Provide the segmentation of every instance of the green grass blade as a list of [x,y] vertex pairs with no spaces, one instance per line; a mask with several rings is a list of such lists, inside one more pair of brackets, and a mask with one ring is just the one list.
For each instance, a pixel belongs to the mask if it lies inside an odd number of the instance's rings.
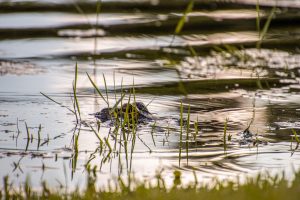
[[81,118],[80,108],[77,96],[77,88],[78,72],[78,65],[76,61],[75,70],[75,78],[73,86],[73,93],[75,102],[76,108],[78,112],[79,118]]
[[108,138],[104,138],[105,142],[105,143],[108,147],[109,148],[109,152],[112,152],[112,148],[108,140]]
[[188,13],[190,13],[192,11],[194,4],[194,0],[191,0],[187,6],[185,11],[183,15],[178,22],[176,27],[175,30],[175,34],[180,34],[180,32],[181,32],[186,20]]
[[108,106],[109,106],[108,102],[107,101],[104,97],[101,92],[93,81],[88,73],[86,73],[90,81],[94,88],[102,99],[103,99]]
[[263,28],[260,36],[261,40],[263,40],[268,30],[271,23],[271,21],[275,13],[276,9],[276,7],[273,7],[272,11],[271,9],[271,14],[269,15],[267,20]]
[[42,95],[51,101],[61,106],[62,107],[63,107],[67,109],[74,114],[76,114],[75,111],[74,111],[68,107],[63,105],[63,104],[56,101],[47,95],[41,92],[40,92]]
[[73,86],[73,91],[75,106],[77,107],[75,107],[79,116],[79,118],[81,118],[80,109],[77,96],[76,91],[76,89],[74,85]]
[[105,88],[106,95],[108,107],[109,107],[109,103],[108,90],[105,76],[106,75],[102,74],[103,76],[103,77]]
[[297,143],[300,143],[300,139],[295,130],[293,128],[292,131],[294,135],[294,137]]
[[101,147],[104,142],[103,141],[95,129],[90,125],[89,126],[95,135],[98,139],[100,143]]
[[126,96],[125,92],[124,94],[122,94],[121,98],[115,103],[110,112],[110,114],[112,114],[120,103],[124,98]]
[[74,78],[75,76],[74,84],[75,90],[77,88],[77,84],[78,74],[78,66],[77,61],[75,67],[75,71]]
[[272,7],[274,8],[272,9],[270,14],[267,19],[267,21],[266,21],[262,30],[259,35],[260,36],[259,40],[257,44],[257,48],[259,49],[261,48],[261,44],[263,41],[266,35],[271,23],[271,21],[274,15],[275,15],[276,7]]

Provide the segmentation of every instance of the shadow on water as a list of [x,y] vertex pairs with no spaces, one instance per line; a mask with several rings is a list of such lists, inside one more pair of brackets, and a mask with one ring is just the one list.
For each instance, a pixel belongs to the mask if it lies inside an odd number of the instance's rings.
[[[28,175],[37,188],[44,179],[52,186],[63,186],[69,189],[85,185],[86,170],[94,170],[101,175],[98,185],[105,185],[107,180],[133,172],[140,178],[152,178],[160,168],[167,180],[174,169],[179,169],[187,179],[192,178],[194,170],[204,182],[216,177],[224,179],[247,173],[253,174],[262,169],[278,171],[284,170],[292,177],[291,165],[300,167],[297,138],[300,127],[299,116],[299,71],[300,67],[299,40],[299,3],[295,1],[278,1],[275,9],[273,0],[261,5],[258,25],[256,1],[221,2],[217,1],[195,1],[193,11],[182,15],[188,2],[182,1],[142,1],[138,2],[124,1],[104,1],[98,14],[96,1],[74,1],[5,1],[0,4],[0,178],[9,175],[14,184],[22,184]],[[126,115],[112,112],[117,120],[101,122],[91,115],[108,107],[120,111],[127,101],[144,102],[152,116],[142,123],[137,123],[128,116],[130,123],[126,122]],[[182,30],[175,37],[174,32],[183,16],[187,18]],[[78,72],[74,79],[74,64],[78,62]],[[41,91],[60,105],[42,96]],[[86,72],[99,88],[94,88]],[[264,29],[270,18],[271,25]],[[104,97],[99,96],[98,89]]]

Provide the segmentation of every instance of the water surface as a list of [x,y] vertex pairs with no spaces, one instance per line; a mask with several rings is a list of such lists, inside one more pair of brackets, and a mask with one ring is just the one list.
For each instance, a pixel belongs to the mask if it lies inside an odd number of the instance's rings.
[[[12,1],[0,3],[0,176],[8,175],[14,186],[22,185],[29,176],[33,186],[39,188],[42,181],[46,181],[51,187],[62,186],[69,189],[84,185],[86,178],[86,166],[97,167],[98,185],[106,185],[108,180],[134,173],[138,178],[151,180],[159,171],[170,184],[175,170],[183,172],[184,183],[193,180],[193,172],[202,182],[209,182],[216,177],[222,179],[234,179],[238,176],[242,178],[266,170],[276,173],[284,171],[290,179],[294,174],[293,168],[300,168],[299,154],[295,140],[291,142],[293,134],[292,130],[299,131],[300,99],[299,79],[300,65],[299,41],[299,3],[295,1],[278,1],[275,15],[259,49],[260,37],[256,25],[257,12],[255,8],[256,1],[239,1],[228,3],[197,1],[181,33],[175,36],[174,31],[188,1],[104,1],[101,13],[97,15],[95,1]],[[107,85],[109,102],[112,106],[121,96],[122,87],[127,93],[134,84],[136,100],[149,104],[148,108],[155,118],[147,123],[139,124],[136,133],[126,133],[124,137],[121,132],[114,133],[115,127],[109,122],[101,123],[99,133],[102,139],[106,138],[112,149],[106,147],[102,152],[99,148],[100,143],[90,127],[97,128],[97,119],[91,114],[99,111],[107,106],[103,99],[97,94],[89,81],[86,73],[90,74],[105,95],[104,73]],[[81,123],[77,123],[72,113],[41,95],[40,91],[66,106],[72,107],[72,86],[76,62],[78,66],[78,97],[81,113]],[[271,12],[274,2],[269,1],[261,6],[261,30]],[[253,135],[253,142],[242,143],[242,133],[248,126]],[[181,101],[183,108],[184,128],[180,124]],[[226,144],[224,146],[224,125],[227,119]],[[74,145],[74,137],[78,135],[78,152]],[[185,128],[189,117],[190,123],[188,134]],[[123,101],[129,99],[128,92]]]

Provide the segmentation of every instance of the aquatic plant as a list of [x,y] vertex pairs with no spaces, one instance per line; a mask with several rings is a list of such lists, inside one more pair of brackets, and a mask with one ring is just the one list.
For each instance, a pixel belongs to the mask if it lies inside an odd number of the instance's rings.
[[[292,128],[292,132],[293,134],[291,138],[291,154],[292,156],[299,147],[300,142],[300,138],[296,131],[293,129]],[[295,139],[296,144],[295,148],[292,148],[292,144]]]
[[275,14],[276,8],[277,7],[273,7],[262,29],[260,23],[261,25],[260,9],[259,0],[257,0],[256,7],[257,16],[256,21],[256,26],[259,37],[259,39],[257,43],[256,44],[256,48],[259,49],[261,48],[261,45],[267,33],[270,26],[272,20]]
[[187,16],[193,9],[194,4],[194,0],[190,0],[182,16],[178,22],[176,26],[175,31],[174,30],[175,35],[180,34],[186,21],[187,17]]
[[[40,91],[40,93],[49,100],[60,106],[65,108],[71,112],[72,113],[73,113],[76,118],[76,121],[78,125],[81,119],[80,108],[78,101],[77,94],[77,84],[78,70],[78,66],[76,61],[75,70],[75,76],[73,84],[72,83],[73,96],[71,96],[71,99],[73,103],[73,109],[69,108],[69,107],[62,104],[63,103],[58,102],[49,96]],[[74,102],[73,100],[74,97]]]

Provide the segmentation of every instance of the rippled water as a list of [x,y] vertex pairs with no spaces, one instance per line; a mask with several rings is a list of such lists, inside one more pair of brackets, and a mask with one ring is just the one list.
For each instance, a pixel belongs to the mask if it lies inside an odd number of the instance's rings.
[[[4,1],[0,3],[0,177],[9,176],[15,186],[22,184],[29,176],[34,187],[38,187],[44,179],[52,187],[62,185],[71,188],[85,183],[87,162],[92,167],[96,166],[100,185],[106,185],[108,180],[134,172],[138,178],[150,179],[160,170],[166,181],[170,180],[175,169],[182,171],[185,181],[193,180],[195,171],[199,180],[206,182],[216,177],[223,179],[233,179],[238,176],[252,175],[263,170],[274,172],[285,171],[289,177],[293,177],[293,168],[300,167],[299,154],[295,140],[291,142],[294,130],[300,130],[300,85],[300,53],[299,49],[300,29],[300,6],[298,1],[277,1],[277,10],[260,48],[256,48],[259,38],[256,23],[257,14],[254,1],[243,1],[229,2],[195,1],[194,10],[190,13],[181,34],[174,36],[174,30],[183,13],[188,1],[104,1],[97,21],[96,1],[50,1]],[[121,96],[121,87],[127,91],[134,83],[137,101],[144,102],[155,118],[146,123],[139,124],[136,134],[126,133],[125,140],[121,132],[113,133],[115,127],[109,122],[101,123],[99,134],[102,139],[106,138],[113,150],[110,154],[107,147],[100,153],[98,140],[90,127],[97,128],[97,121],[91,114],[97,112],[106,107],[105,103],[95,92],[87,76],[87,71],[105,94],[103,76],[106,80],[110,106]],[[76,61],[79,67],[77,88],[82,120],[77,125],[74,115],[64,108],[57,105],[39,93],[43,92],[64,105],[72,107],[71,93]],[[267,20],[275,1],[263,2],[261,9],[261,29]],[[251,142],[244,142],[243,134],[248,126],[253,136]],[[78,135],[78,154],[74,147],[74,135]],[[224,126],[227,119],[226,144],[224,146]],[[180,144],[181,123],[185,123],[182,133],[182,144]],[[180,120],[181,101],[183,105],[183,121]],[[185,132],[190,117],[190,131]],[[26,124],[30,135],[28,140]],[[123,101],[128,100],[128,94]]]

